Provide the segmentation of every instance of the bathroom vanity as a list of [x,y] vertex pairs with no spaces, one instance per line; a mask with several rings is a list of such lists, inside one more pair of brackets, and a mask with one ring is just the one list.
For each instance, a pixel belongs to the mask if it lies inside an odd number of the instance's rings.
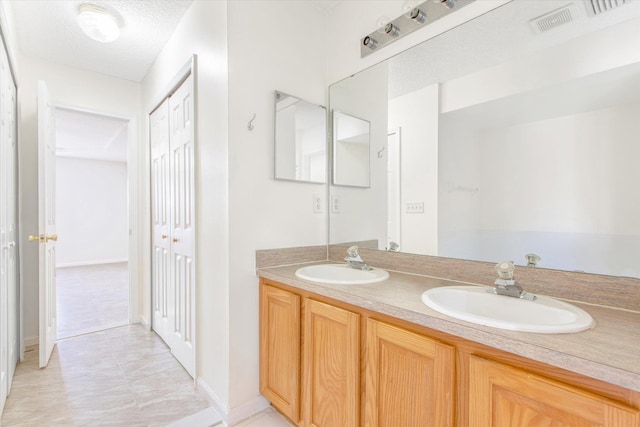
[[500,330],[447,317],[423,305],[419,296],[427,289],[461,283],[431,277],[393,272],[386,281],[364,285],[341,285],[321,284],[299,279],[294,272],[301,265],[259,268],[260,285],[260,391],[282,413],[299,426],[502,426],[563,425],[640,426],[640,372],[637,337],[640,326],[640,313],[592,305],[579,305],[594,317],[597,325],[594,329],[574,334],[538,334]]

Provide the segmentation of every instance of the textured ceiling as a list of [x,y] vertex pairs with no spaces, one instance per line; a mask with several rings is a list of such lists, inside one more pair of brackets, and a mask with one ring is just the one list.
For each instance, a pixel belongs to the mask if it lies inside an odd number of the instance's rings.
[[[88,1],[70,0],[9,0],[13,10],[19,48],[24,55],[134,81],[141,81],[184,14],[191,4],[193,0],[92,0]],[[119,18],[121,30],[120,38],[112,43],[106,44],[94,41],[86,36],[77,25],[76,20],[78,6],[84,3],[95,4],[111,11]]]

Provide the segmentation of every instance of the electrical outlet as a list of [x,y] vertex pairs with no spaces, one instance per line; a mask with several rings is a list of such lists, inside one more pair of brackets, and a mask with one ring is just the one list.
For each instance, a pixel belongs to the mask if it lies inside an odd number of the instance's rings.
[[319,214],[323,213],[323,207],[322,198],[320,194],[314,194],[313,197],[313,213],[315,214]]
[[334,214],[339,214],[340,212],[340,199],[338,195],[332,195],[331,198],[331,213]]
[[424,202],[412,202],[406,204],[406,213],[424,213]]

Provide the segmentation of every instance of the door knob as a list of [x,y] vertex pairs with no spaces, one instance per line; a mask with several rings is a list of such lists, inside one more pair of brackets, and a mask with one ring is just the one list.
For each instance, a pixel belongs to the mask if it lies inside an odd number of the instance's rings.
[[163,239],[167,239],[168,236],[166,234],[162,234],[161,237]]
[[58,239],[58,235],[57,234],[54,234],[50,235],[41,235],[37,236],[31,235],[28,236],[28,241],[31,242],[46,242],[50,240],[55,241],[59,240]]
[[176,243],[180,240],[178,238],[174,238],[173,237],[172,242]]

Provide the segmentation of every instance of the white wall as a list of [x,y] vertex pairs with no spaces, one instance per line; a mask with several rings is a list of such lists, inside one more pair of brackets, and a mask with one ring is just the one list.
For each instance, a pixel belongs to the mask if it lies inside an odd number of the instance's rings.
[[57,267],[126,261],[128,257],[128,211],[127,188],[127,164],[123,162],[104,161],[63,157],[57,156],[56,161],[56,204],[57,232],[60,238],[56,246],[56,259]]
[[[438,255],[438,148],[439,126],[439,85],[436,84],[390,100],[389,105],[389,129],[401,128],[401,248],[402,252],[431,255]],[[420,202],[424,204],[424,213],[407,213],[407,203]]]
[[[317,104],[326,105],[325,48],[326,21],[312,2],[272,1],[230,1],[228,10],[229,34],[229,95],[230,251],[229,309],[230,313],[230,407],[237,412],[252,404],[259,395],[258,324],[258,282],[255,272],[255,249],[326,244],[327,228],[326,204],[324,214],[313,214],[313,195],[317,193],[324,199],[327,185],[274,181],[273,176],[273,149],[274,122],[273,90],[279,90]],[[256,113],[253,132],[247,129],[247,121]]]
[[438,242],[439,246],[438,251],[440,256],[468,259],[479,259],[479,226],[480,222],[479,207],[480,198],[483,194],[479,181],[479,152],[482,148],[477,139],[477,132],[457,122],[442,121],[439,125],[440,132],[439,139],[439,193],[438,202],[439,218],[438,229],[439,233]]
[[[38,228],[37,106],[37,82],[42,79],[47,83],[52,98],[56,103],[137,120],[140,112],[140,84],[88,71],[73,68],[19,55],[20,69],[19,81],[20,119],[19,131],[20,135],[19,150],[20,183],[21,189],[20,217],[23,236],[30,234],[37,234]],[[23,296],[24,336],[27,343],[33,343],[38,334],[38,249],[36,244],[25,244],[23,239],[21,266],[21,277],[24,292]],[[132,181],[132,189],[138,182]]]
[[[197,321],[197,376],[223,407],[229,404],[229,251],[228,158],[227,16],[227,3],[222,1],[195,1],[188,10],[152,66],[142,83],[142,113],[146,116],[165,93],[173,77],[187,62],[193,54],[197,54],[196,91],[195,105],[196,111],[196,145],[195,149],[196,220],[197,238],[196,243]],[[144,318],[150,322],[150,293],[147,285],[141,297]],[[145,253],[143,268],[145,284],[150,282],[150,265],[149,254]],[[149,176],[149,156],[147,142],[145,144],[146,156],[141,156],[141,169]],[[143,215],[148,224],[150,216],[148,201]],[[144,238],[145,248],[150,246],[150,237],[147,231]],[[144,199],[149,200],[148,182]],[[145,133],[148,128],[148,121],[145,117],[144,122]],[[149,141],[147,132],[143,141]]]
[[[480,254],[495,260],[510,259],[523,264],[525,254],[533,252],[543,257],[541,266],[638,277],[640,273],[636,257],[640,250],[640,206],[637,202],[640,190],[630,183],[640,183],[640,169],[636,166],[640,155],[640,146],[637,142],[640,134],[640,104],[572,115],[485,132],[479,137],[481,174],[480,187],[484,189],[480,206]],[[499,160],[500,168],[494,167]]]

